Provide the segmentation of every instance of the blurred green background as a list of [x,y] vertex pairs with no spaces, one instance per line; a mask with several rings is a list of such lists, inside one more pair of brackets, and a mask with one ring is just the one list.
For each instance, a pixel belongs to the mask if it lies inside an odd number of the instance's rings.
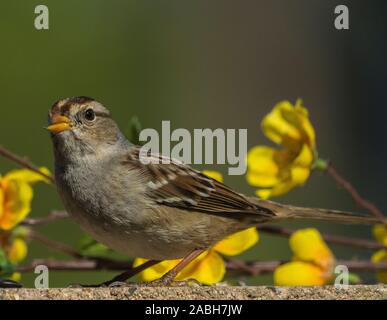
[[[69,0],[59,1],[3,0],[1,7],[0,32],[0,144],[19,154],[27,156],[36,164],[54,168],[49,136],[45,129],[48,108],[59,98],[81,95],[91,96],[107,106],[124,131],[132,115],[137,115],[143,126],[160,129],[162,120],[171,120],[173,128],[248,128],[248,147],[268,143],[260,131],[260,120],[278,102],[284,99],[294,101],[300,96],[308,108],[317,133],[317,142],[321,156],[332,159],[343,175],[356,185],[361,193],[385,211],[387,153],[385,143],[386,100],[387,6],[386,1],[340,1],[326,0],[206,1],[202,0],[170,1]],[[306,185],[277,200],[293,204],[358,211],[350,197],[327,176],[315,173]],[[260,244],[244,254],[243,259],[285,259],[291,256],[286,239],[261,234]],[[50,286],[65,286],[71,283],[93,283],[109,279],[114,273],[102,272],[50,272]],[[44,216],[53,209],[61,209],[62,205],[53,187],[40,184],[36,188],[31,217]],[[37,228],[53,239],[76,245],[83,234],[74,222],[67,220]],[[371,228],[361,226],[345,226],[329,223],[294,222],[285,224],[295,228],[314,225],[323,231],[357,237],[371,238]],[[339,31],[334,28],[334,7],[340,4],[348,4],[350,15],[350,30]],[[39,31],[34,28],[34,7],[39,4],[48,5],[51,29]],[[372,252],[333,245],[334,254],[340,258],[368,258]],[[27,261],[39,257],[66,257],[31,241]],[[254,189],[248,186],[243,175],[225,177],[226,183],[246,194],[253,195]],[[0,158],[0,172],[4,173],[16,165]],[[250,283],[272,283],[268,275],[246,280]],[[32,287],[34,274],[24,274],[21,282]],[[225,173],[227,166],[206,166]]]

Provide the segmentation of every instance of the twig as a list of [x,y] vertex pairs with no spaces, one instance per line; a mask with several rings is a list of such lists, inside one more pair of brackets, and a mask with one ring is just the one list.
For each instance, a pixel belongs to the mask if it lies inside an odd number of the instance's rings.
[[29,161],[13,153],[2,146],[0,146],[0,156],[2,156],[8,159],[9,160],[14,162],[21,166],[26,168],[39,174],[50,181],[54,186],[55,184],[55,179],[50,175],[48,175],[42,172],[38,167],[34,165]]
[[341,176],[331,162],[329,162],[327,167],[326,170],[331,177],[350,194],[356,203],[361,207],[369,211],[370,213],[376,217],[380,218],[384,218],[384,215],[380,209],[375,205],[369,201],[363,198],[351,183]]
[[17,266],[16,270],[19,272],[24,272],[33,271],[37,265],[44,265],[53,270],[63,271],[68,270],[86,271],[93,270],[108,270],[117,271],[128,270],[132,269],[133,261],[117,261],[105,259],[101,259],[85,258],[85,259],[65,261],[64,260],[44,259],[35,259],[30,263]]
[[[275,269],[284,262],[282,261],[242,261],[230,260],[226,262],[227,269],[235,271],[239,273],[245,273],[254,276],[264,273],[269,273],[274,272]],[[335,262],[338,265],[343,265],[347,266],[350,271],[364,272],[375,271],[383,271],[387,270],[387,262],[383,262],[375,263],[365,260],[339,260]]]
[[226,268],[231,271],[237,271],[238,273],[247,274],[254,276],[255,276],[262,273],[269,273],[274,271],[277,267],[283,263],[282,261],[257,261],[253,262],[234,260],[226,260]]
[[68,213],[65,211],[52,211],[51,213],[44,217],[38,218],[25,218],[21,223],[22,225],[26,225],[30,226],[46,224],[54,221],[66,218],[68,218]]
[[335,263],[337,263],[337,265],[343,265],[347,266],[349,270],[356,271],[365,271],[363,272],[370,271],[386,271],[387,269],[387,262],[381,262],[375,263],[370,261],[364,260],[339,260]]
[[66,254],[75,258],[83,258],[84,256],[72,247],[64,243],[53,240],[34,230],[30,229],[27,235],[30,239],[38,241],[43,244],[52,249]]
[[[362,239],[351,238],[323,233],[321,233],[324,240],[328,243],[339,245],[351,246],[368,249],[387,249],[387,247],[382,244],[375,241],[368,240]],[[289,237],[295,230],[287,228],[272,226],[261,226],[256,228],[257,230],[263,232],[277,235],[285,237]]]

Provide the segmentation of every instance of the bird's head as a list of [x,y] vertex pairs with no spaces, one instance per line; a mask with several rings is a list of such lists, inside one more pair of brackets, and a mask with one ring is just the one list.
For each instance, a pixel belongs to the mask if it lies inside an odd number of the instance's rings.
[[47,128],[51,133],[56,151],[63,153],[73,153],[73,152],[85,154],[96,153],[102,150],[106,150],[124,139],[117,125],[112,119],[108,110],[100,103],[89,97],[80,96],[76,97],[63,99],[56,102],[54,104],[49,112],[48,120],[49,124]]

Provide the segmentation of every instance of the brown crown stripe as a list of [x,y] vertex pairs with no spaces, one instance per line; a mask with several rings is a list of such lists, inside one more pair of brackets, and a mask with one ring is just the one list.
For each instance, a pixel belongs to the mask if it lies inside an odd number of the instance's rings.
[[68,113],[72,105],[77,104],[81,105],[86,103],[94,101],[94,99],[89,97],[84,96],[81,96],[77,97],[73,97],[67,100],[64,105],[60,107],[61,111],[64,113]]
[[77,96],[79,97],[74,97],[62,100],[56,101],[52,107],[53,112],[56,108],[58,112],[59,110],[63,113],[68,113],[72,105],[76,104],[80,104],[81,105],[90,102],[94,101],[94,99],[89,97],[83,96]]
[[90,97],[84,96],[77,96],[79,97],[75,97],[69,98],[69,99],[66,104],[69,103],[78,104],[82,104],[94,101],[94,99]]

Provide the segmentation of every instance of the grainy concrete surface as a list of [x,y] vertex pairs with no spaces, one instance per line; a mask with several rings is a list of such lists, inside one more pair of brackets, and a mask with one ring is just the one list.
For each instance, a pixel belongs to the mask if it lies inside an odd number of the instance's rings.
[[207,300],[216,299],[227,300],[246,299],[251,300],[270,299],[289,299],[293,300],[306,299],[387,299],[387,285],[354,285],[346,289],[337,289],[332,286],[316,287],[282,287],[260,286],[253,287],[223,286],[201,287],[196,286],[184,287],[140,287],[136,286],[116,288],[63,288],[41,289],[0,289],[0,299],[12,300],[33,299],[63,299],[67,300],[92,299],[103,299],[107,300],[128,299],[138,300],[143,299],[202,299]]

